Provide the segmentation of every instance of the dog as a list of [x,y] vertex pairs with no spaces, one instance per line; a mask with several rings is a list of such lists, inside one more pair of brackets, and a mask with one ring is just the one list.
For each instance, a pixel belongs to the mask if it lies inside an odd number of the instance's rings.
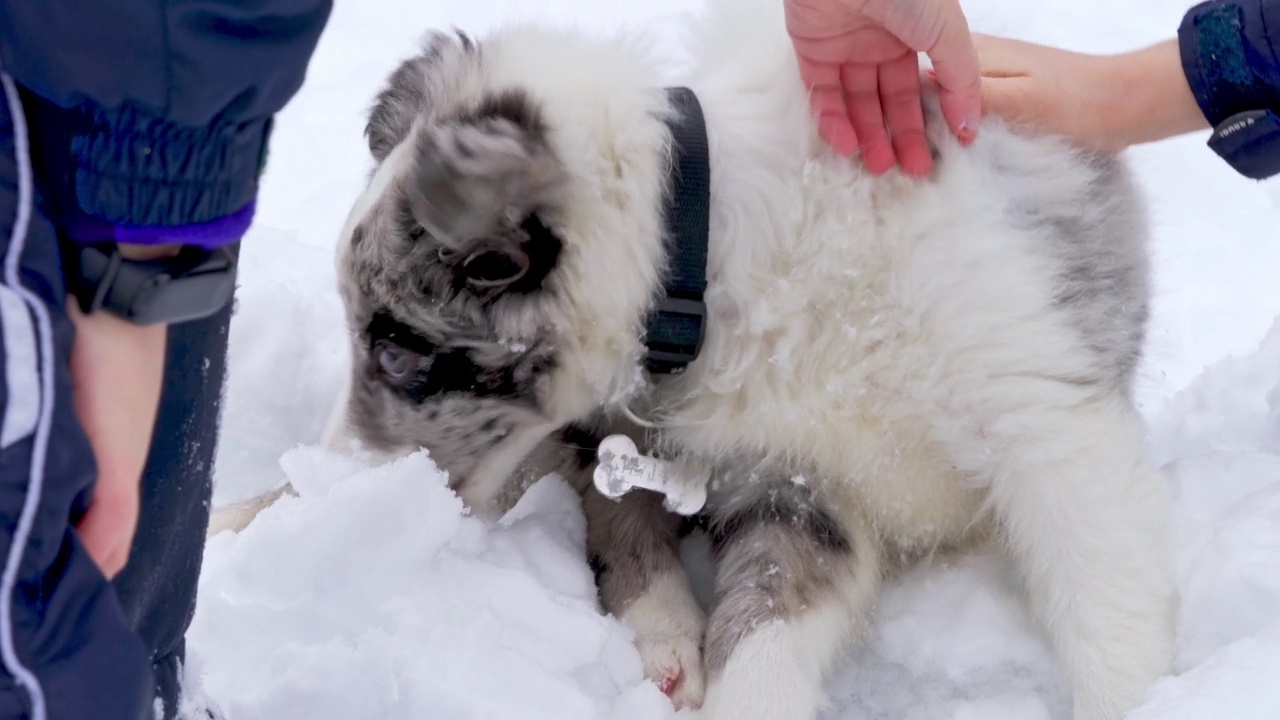
[[[1029,603],[1070,679],[1076,720],[1119,720],[1173,664],[1176,598],[1167,489],[1147,457],[1132,390],[1145,339],[1150,294],[1147,213],[1123,162],[987,119],[969,148],[950,136],[931,92],[926,99],[926,131],[935,162],[929,177],[875,176],[819,139],[777,0],[716,2],[691,25],[692,61],[681,84],[696,96],[708,147],[705,319],[697,355],[679,372],[651,372],[645,335],[674,269],[667,215],[677,146],[671,129],[687,118],[640,41],[519,23],[478,38],[439,31],[391,74],[370,112],[366,133],[375,167],[342,232],[336,264],[350,338],[351,372],[328,442],[394,455],[426,448],[468,506],[482,511],[533,478],[559,471],[581,488],[602,607],[633,628],[646,673],[680,705],[714,720],[814,718],[825,705],[826,673],[863,628],[882,579],[933,552],[995,542],[1018,568]],[[627,433],[651,456],[710,469],[704,517],[716,559],[715,603],[704,611],[676,554],[682,520],[645,489],[608,499],[590,485],[596,444],[610,433]]]

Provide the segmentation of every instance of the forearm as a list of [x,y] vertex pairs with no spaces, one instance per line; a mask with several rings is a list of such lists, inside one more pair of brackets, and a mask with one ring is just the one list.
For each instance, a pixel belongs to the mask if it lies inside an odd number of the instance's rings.
[[1151,142],[1213,127],[1208,146],[1243,176],[1260,179],[1280,174],[1280,21],[1280,0],[1209,0],[1189,9],[1175,39],[1132,52],[1108,56],[1080,53],[1003,38],[978,36],[978,49],[983,68],[984,107],[987,111],[1036,130],[1060,135],[1089,150],[1114,153],[1136,144]]
[[1124,146],[1157,141],[1208,128],[1209,124],[1195,99],[1182,66],[1178,40],[1171,40],[1141,50],[1107,58],[1108,70],[1120,79],[1115,100],[1115,112],[1120,119],[1118,131]]

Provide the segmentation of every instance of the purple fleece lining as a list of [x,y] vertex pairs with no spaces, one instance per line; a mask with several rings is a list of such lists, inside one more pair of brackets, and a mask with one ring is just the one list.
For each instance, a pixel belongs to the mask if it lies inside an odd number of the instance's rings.
[[94,216],[81,215],[65,222],[66,234],[78,244],[91,244],[108,243],[150,245],[179,244],[210,249],[232,244],[244,236],[251,224],[254,216],[256,201],[251,201],[248,205],[232,214],[201,223],[178,226],[119,226]]

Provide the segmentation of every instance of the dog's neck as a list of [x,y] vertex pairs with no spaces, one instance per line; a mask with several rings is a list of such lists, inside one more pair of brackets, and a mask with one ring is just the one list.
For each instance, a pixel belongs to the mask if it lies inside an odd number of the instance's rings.
[[667,95],[676,114],[666,123],[672,136],[672,155],[664,211],[664,227],[668,259],[668,272],[662,293],[649,316],[645,341],[647,349],[646,367],[651,374],[670,374],[680,372],[697,358],[701,350],[707,317],[704,296],[706,285],[709,236],[710,170],[708,144],[704,117],[697,96],[686,87],[667,88]]

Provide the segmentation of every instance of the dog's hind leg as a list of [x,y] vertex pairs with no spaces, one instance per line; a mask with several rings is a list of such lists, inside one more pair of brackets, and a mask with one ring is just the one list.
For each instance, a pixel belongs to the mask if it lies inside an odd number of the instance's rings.
[[[951,437],[954,461],[967,473],[990,484],[990,503],[1008,549],[1021,571],[1033,610],[1045,627],[1073,685],[1075,720],[1119,720],[1137,704],[1149,684],[1173,670],[1176,599],[1170,507],[1165,486],[1146,458],[1140,419],[1120,398],[1049,379],[1023,381],[1002,396],[988,397],[983,409],[970,415],[976,425]],[[1030,397],[1039,397],[1040,403],[1026,404]]]
[[880,579],[880,552],[868,528],[858,515],[829,506],[807,486],[786,482],[753,483],[748,494],[734,497],[712,511],[713,537],[719,567],[716,582],[716,601],[707,632],[705,657],[709,683],[703,714],[709,720],[811,720],[826,703],[823,682],[831,665],[854,634],[863,629],[868,609]]
[[701,648],[706,619],[677,553],[680,517],[664,510],[661,495],[645,490],[634,490],[615,502],[590,488],[583,495],[588,528],[587,547],[597,578],[603,608],[618,617],[634,631],[646,675],[670,696],[677,707],[697,707],[702,703],[704,688]]

